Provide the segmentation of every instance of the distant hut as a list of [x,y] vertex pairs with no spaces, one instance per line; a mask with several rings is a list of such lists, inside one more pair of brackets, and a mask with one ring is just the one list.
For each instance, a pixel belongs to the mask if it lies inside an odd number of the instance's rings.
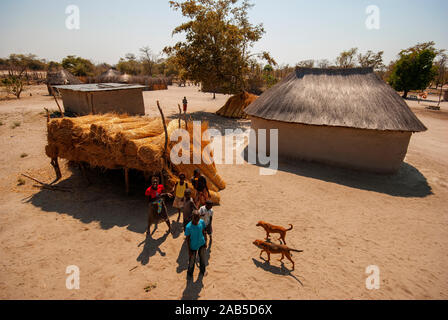
[[113,83],[103,83],[99,84],[65,85],[55,87],[61,92],[65,111],[71,113],[79,115],[98,114],[112,113],[132,115],[145,115],[145,110],[142,92],[144,87],[140,85]]
[[122,75],[118,70],[111,68],[100,75],[98,80],[99,80],[100,83],[120,83],[120,82]]
[[[54,86],[59,85],[63,85],[82,84],[82,82],[68,71],[64,69],[61,69],[55,72],[48,72],[47,75],[47,79],[46,83],[47,83],[48,92],[51,96],[52,93],[51,88]],[[59,93],[57,89],[58,88],[53,88],[58,95]]]
[[245,108],[258,98],[258,96],[249,93],[245,91],[241,93],[230,97],[224,106],[216,112],[216,114],[224,117],[242,119],[247,118],[247,114],[244,112]]
[[351,168],[382,173],[393,173],[398,170],[406,155],[412,133],[428,130],[417,118],[400,96],[388,85],[373,73],[373,68],[331,69],[297,68],[294,72],[263,94],[244,111],[251,117],[252,126],[255,130],[264,129],[279,129],[278,157],[314,161]]

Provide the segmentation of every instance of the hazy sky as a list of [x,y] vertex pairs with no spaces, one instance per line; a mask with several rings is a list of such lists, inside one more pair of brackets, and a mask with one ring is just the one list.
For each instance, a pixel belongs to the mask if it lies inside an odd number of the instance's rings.
[[[301,60],[326,58],[332,60],[343,50],[358,46],[361,51],[374,50],[385,50],[384,56],[386,63],[394,58],[400,50],[411,46],[419,42],[434,40],[438,48],[448,48],[448,1],[444,0],[343,0],[339,1],[329,0],[253,0],[255,7],[250,11],[251,23],[263,23],[267,32],[261,41],[255,46],[254,51],[268,50],[278,62],[293,64]],[[5,57],[12,53],[35,53],[41,58],[59,61],[64,57],[71,54],[88,58],[95,62],[106,62],[114,64],[128,52],[138,53],[139,48],[146,45],[150,46],[154,52],[159,52],[167,45],[175,43],[180,37],[172,38],[171,32],[182,20],[181,14],[170,9],[168,0],[0,0],[0,57]],[[80,11],[80,30],[70,30],[66,28],[66,7],[72,4],[78,6]],[[368,16],[365,11],[368,5],[376,5],[380,10],[380,30],[368,30],[364,24]]]

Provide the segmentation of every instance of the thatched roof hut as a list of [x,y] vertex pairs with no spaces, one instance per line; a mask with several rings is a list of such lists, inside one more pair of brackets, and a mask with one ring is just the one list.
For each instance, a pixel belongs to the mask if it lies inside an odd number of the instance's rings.
[[121,81],[122,75],[123,77],[122,73],[115,69],[111,68],[100,75],[98,79],[100,83],[120,83]]
[[247,118],[247,114],[244,112],[245,108],[258,98],[258,96],[249,93],[245,91],[241,93],[230,97],[224,106],[216,112],[216,114],[224,117],[242,119]]
[[396,172],[405,157],[412,133],[426,131],[426,127],[420,122],[400,96],[388,85],[373,73],[372,68],[332,69],[297,68],[294,72],[263,94],[245,110],[252,120],[252,128],[257,129],[279,129],[279,155],[283,157],[317,161],[376,172]]
[[48,91],[51,96],[52,93],[50,87],[51,86],[52,87],[56,85],[67,85],[78,84],[82,84],[82,82],[68,71],[64,69],[61,69],[55,72],[48,72],[47,75],[47,83]]

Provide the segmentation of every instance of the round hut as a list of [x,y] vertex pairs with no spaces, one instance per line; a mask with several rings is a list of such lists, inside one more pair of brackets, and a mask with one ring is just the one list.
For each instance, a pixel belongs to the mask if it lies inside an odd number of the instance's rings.
[[120,72],[115,69],[112,68],[108,70],[100,75],[98,80],[99,80],[100,83],[120,83],[120,82],[122,75]]
[[[46,81],[49,95],[53,95],[51,90],[53,86],[59,85],[63,85],[82,84],[82,82],[68,71],[64,69],[61,69],[55,72],[48,72],[47,75],[47,81]],[[52,89],[57,93],[59,93],[56,87]]]
[[427,130],[397,93],[374,73],[372,68],[331,69],[297,68],[294,72],[263,94],[244,111],[250,116],[252,129],[278,129],[278,152],[280,158],[306,160],[373,172],[384,173],[393,173],[398,170],[406,155],[411,136],[413,133]]

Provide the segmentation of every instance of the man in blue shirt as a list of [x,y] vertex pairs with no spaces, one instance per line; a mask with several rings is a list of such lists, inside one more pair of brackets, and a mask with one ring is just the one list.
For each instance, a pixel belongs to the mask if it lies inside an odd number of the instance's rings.
[[199,214],[195,212],[192,217],[192,221],[188,223],[185,229],[185,235],[187,238],[186,240],[188,245],[189,253],[189,262],[187,274],[188,278],[192,278],[194,270],[196,259],[196,255],[199,254],[200,270],[200,274],[203,275],[205,274],[206,263],[205,260],[207,235],[205,222],[201,220]]

